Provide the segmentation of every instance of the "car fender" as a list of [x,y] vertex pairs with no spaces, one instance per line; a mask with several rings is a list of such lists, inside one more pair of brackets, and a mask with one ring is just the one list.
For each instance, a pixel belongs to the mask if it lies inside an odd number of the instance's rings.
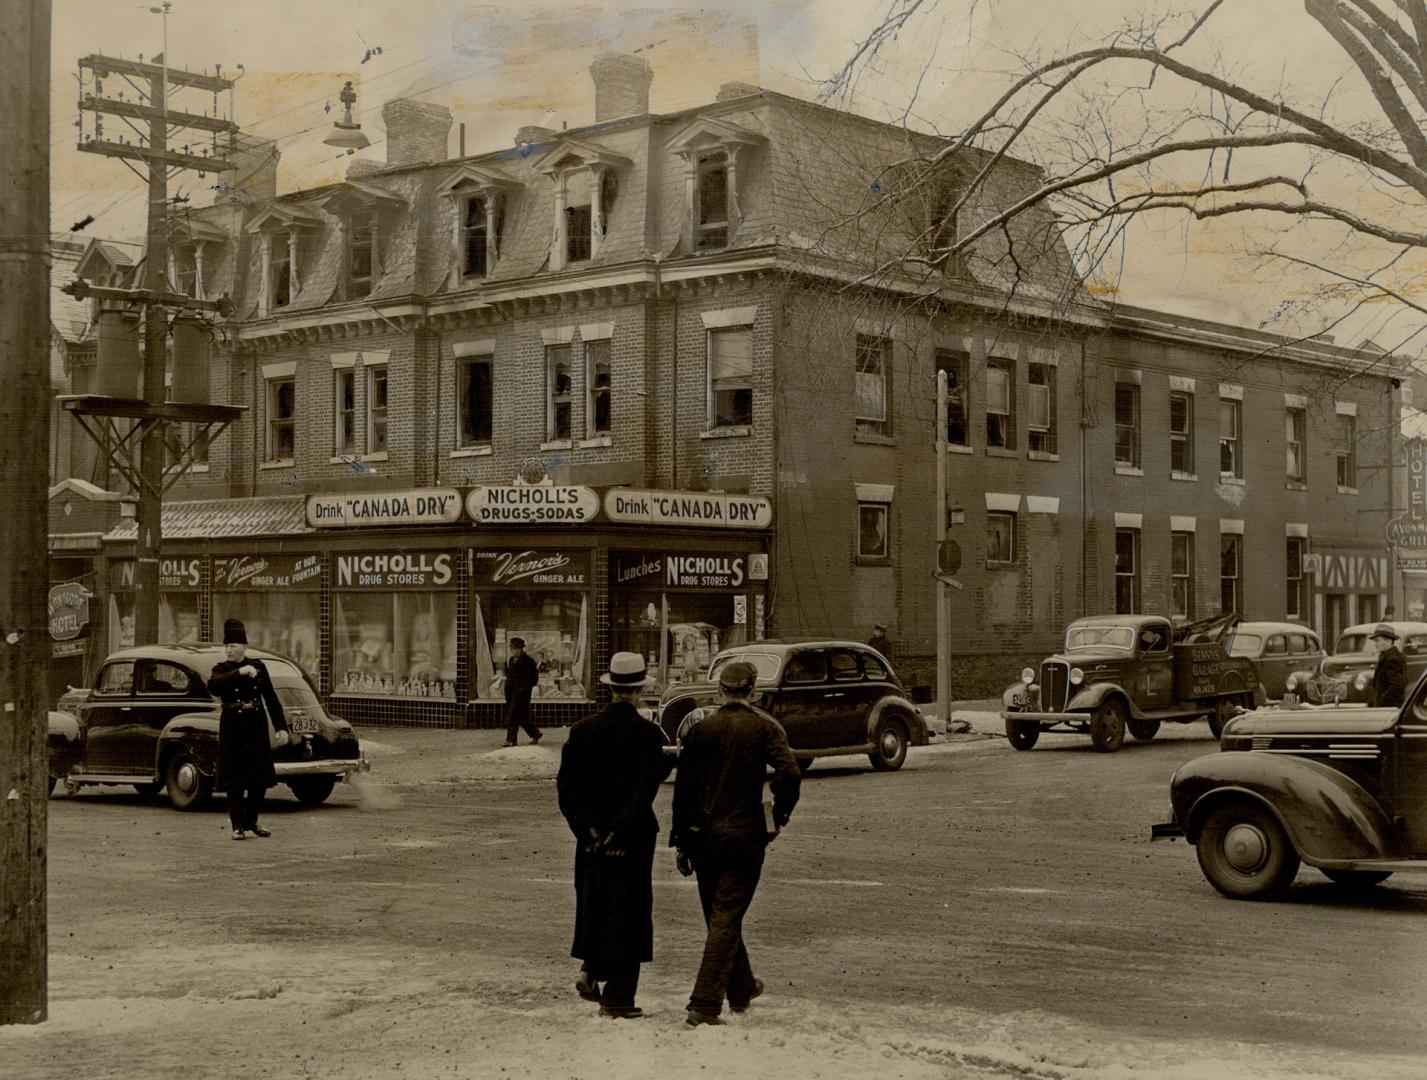
[[1137,718],[1142,715],[1135,706],[1131,697],[1120,684],[1110,682],[1094,683],[1084,687],[1069,701],[1064,711],[1069,712],[1092,712],[1112,697],[1118,698],[1130,717]]
[[68,775],[81,756],[82,746],[82,728],[78,718],[68,713],[57,710],[49,710],[47,716],[47,735],[48,769],[50,775],[62,777]]
[[202,711],[177,715],[166,724],[157,742],[155,763],[156,775],[162,775],[162,767],[167,753],[175,746],[182,746],[189,750],[200,770],[210,775],[215,775],[218,755],[219,717],[216,712]]
[[929,741],[929,733],[925,720],[909,700],[899,695],[887,695],[878,700],[869,711],[867,721],[868,743],[876,742],[876,732],[884,719],[895,718],[901,721],[907,730],[909,744],[918,746],[927,745]]
[[1170,787],[1176,819],[1184,825],[1186,837],[1193,843],[1210,811],[1227,799],[1249,799],[1267,808],[1280,822],[1301,858],[1311,865],[1331,865],[1337,862],[1401,857],[1388,814],[1367,790],[1339,771],[1303,756],[1246,751],[1214,753],[1189,761],[1176,772]]

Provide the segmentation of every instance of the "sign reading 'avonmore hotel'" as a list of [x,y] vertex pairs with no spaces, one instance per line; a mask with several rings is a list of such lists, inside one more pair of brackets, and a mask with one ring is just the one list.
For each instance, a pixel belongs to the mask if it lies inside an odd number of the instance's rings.
[[613,488],[606,492],[604,498],[604,513],[611,521],[633,524],[766,529],[772,522],[772,504],[767,498],[747,495]]
[[417,524],[450,524],[460,519],[462,500],[458,491],[447,488],[428,488],[419,490],[354,494],[314,495],[309,497],[306,508],[307,522],[315,527],[387,526]]

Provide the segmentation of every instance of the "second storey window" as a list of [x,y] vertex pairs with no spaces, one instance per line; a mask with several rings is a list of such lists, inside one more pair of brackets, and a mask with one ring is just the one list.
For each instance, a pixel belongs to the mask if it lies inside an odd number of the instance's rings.
[[458,446],[463,448],[490,444],[492,438],[493,420],[493,395],[492,360],[490,356],[466,357],[458,361],[458,391],[459,425]]
[[557,345],[546,348],[546,441],[566,440],[571,438],[571,402],[572,398],[571,345]]
[[889,404],[889,378],[891,341],[873,336],[857,334],[855,350],[855,422],[857,433],[890,435],[891,423]]
[[987,361],[986,376],[987,389],[986,422],[987,446],[1015,450],[1015,394],[1013,361],[993,359]]
[[1226,614],[1231,613],[1242,613],[1241,603],[1242,599],[1241,588],[1242,536],[1235,534],[1222,534],[1221,539],[1221,611]]
[[486,199],[481,197],[469,197],[464,204],[462,227],[462,276],[485,277],[488,271],[488,219]]
[[1337,486],[1346,489],[1353,489],[1357,487],[1355,456],[1356,421],[1354,415],[1341,415],[1337,416],[1338,442],[1335,454],[1336,462]]
[[709,428],[747,426],[752,424],[752,330],[742,328],[713,330],[708,331],[708,424]]
[[1194,619],[1194,533],[1182,531],[1171,532],[1171,616],[1188,621]]
[[1285,410],[1286,472],[1287,480],[1300,483],[1306,481],[1306,458],[1307,414],[1304,408],[1291,407]]
[[886,559],[890,556],[889,535],[889,503],[877,501],[860,501],[858,505],[858,557],[864,559]]
[[333,370],[334,386],[334,453],[338,455],[350,453],[355,450],[355,374],[352,368],[346,367]]
[[294,459],[295,441],[295,379],[290,378],[270,379],[267,384],[267,402],[268,430],[267,459],[271,461],[285,461]]
[[1307,617],[1308,605],[1308,579],[1304,573],[1303,565],[1307,542],[1304,537],[1295,536],[1286,538],[1286,617],[1290,619],[1303,619]]
[[1141,460],[1140,419],[1140,386],[1132,383],[1115,383],[1115,463],[1117,467],[1139,468]]
[[351,221],[348,242],[348,298],[359,298],[369,295],[373,286],[375,262],[375,223],[373,217],[367,216]]
[[1171,466],[1172,473],[1180,475],[1193,475],[1195,470],[1193,436],[1193,398],[1189,393],[1172,392],[1169,399],[1170,411],[1170,434]]
[[269,279],[270,285],[269,310],[287,306],[291,300],[291,270],[289,241],[285,234],[277,233],[270,237],[270,258]]
[[697,188],[696,201],[695,250],[717,250],[727,246],[729,233],[727,152],[717,151],[699,155],[696,178]]
[[937,370],[947,372],[947,390],[946,439],[949,444],[959,446],[969,446],[969,406],[968,397],[969,375],[969,357],[964,354],[940,351],[936,355]]
[[586,342],[584,346],[586,367],[586,438],[592,438],[609,433],[612,429],[611,412],[611,381],[610,342],[606,339]]
[[1131,614],[1140,611],[1140,587],[1139,564],[1140,533],[1138,529],[1124,528],[1115,531],[1115,613],[1120,614]]
[[1223,477],[1243,478],[1241,431],[1241,401],[1221,397],[1219,408],[1220,420],[1220,472]]
[[1056,416],[1056,367],[1032,362],[1028,367],[1028,401],[1027,416],[1028,450],[1051,455],[1057,453]]
[[366,453],[371,454],[386,452],[388,445],[388,369],[385,365],[366,367],[367,381],[366,385],[367,395],[366,413],[367,419],[367,440]]

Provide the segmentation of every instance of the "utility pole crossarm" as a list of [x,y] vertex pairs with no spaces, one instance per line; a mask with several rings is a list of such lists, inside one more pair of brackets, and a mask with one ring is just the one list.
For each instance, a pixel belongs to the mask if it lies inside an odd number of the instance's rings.
[[233,301],[226,295],[214,300],[201,299],[166,290],[128,289],[93,285],[83,280],[78,280],[62,287],[61,291],[80,301],[92,297],[102,300],[148,304],[187,309],[214,312],[225,317],[230,316],[234,309]]
[[146,80],[157,80],[167,78],[168,83],[181,87],[207,90],[217,92],[233,89],[235,80],[154,64],[117,58],[96,54],[92,54],[79,60],[78,67],[92,69],[100,79],[109,74],[127,75]]
[[[87,92],[81,100],[79,108],[132,119],[153,119],[156,111],[151,106],[99,96]],[[184,127],[203,130],[216,133],[235,134],[239,131],[238,125],[230,120],[179,111],[169,110],[164,116],[171,127]]]
[[76,146],[79,151],[140,161],[152,162],[156,161],[193,170],[219,172],[230,171],[236,168],[235,164],[225,159],[189,154],[168,150],[157,150],[133,144],[119,143],[107,140],[92,139]]

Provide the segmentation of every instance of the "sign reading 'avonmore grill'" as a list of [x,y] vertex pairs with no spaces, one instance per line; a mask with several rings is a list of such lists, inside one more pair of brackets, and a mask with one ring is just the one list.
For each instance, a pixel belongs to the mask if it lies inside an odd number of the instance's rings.
[[454,489],[431,488],[408,491],[331,495],[313,495],[308,498],[306,513],[308,523],[315,527],[368,527],[402,525],[449,524],[459,520],[462,503],[460,494]]
[[472,490],[467,499],[467,513],[476,524],[579,524],[593,520],[599,509],[599,497],[590,487],[543,484],[528,485],[480,486]]
[[613,488],[606,492],[604,499],[605,514],[611,521],[636,524],[765,529],[771,526],[773,505],[765,497],[731,494]]

